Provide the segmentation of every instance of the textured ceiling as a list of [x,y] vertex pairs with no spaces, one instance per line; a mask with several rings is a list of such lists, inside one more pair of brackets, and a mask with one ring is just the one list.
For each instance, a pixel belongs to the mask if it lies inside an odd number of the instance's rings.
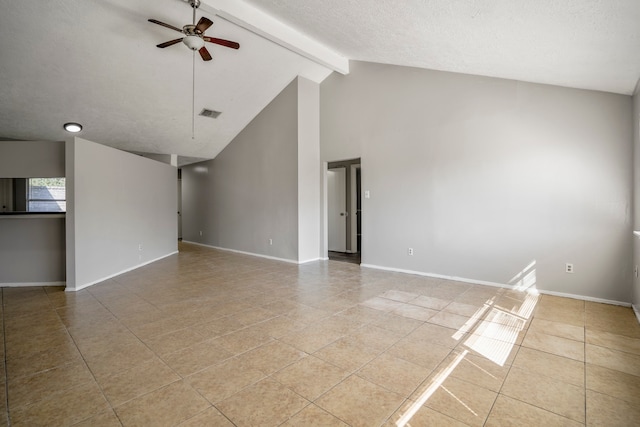
[[[298,74],[320,83],[331,71],[322,60],[314,62],[303,50],[310,40],[319,43],[309,51],[331,53],[353,59],[491,76],[627,94],[632,94],[640,73],[640,0],[485,0],[349,0],[236,0],[205,0],[197,16],[206,15],[215,22],[206,35],[238,41],[242,45],[239,51],[208,44],[214,60],[206,63],[195,57],[196,114],[204,107],[223,112],[217,120],[195,117],[195,139],[192,135],[192,54],[182,43],[162,50],[154,45],[180,36],[176,32],[147,22],[150,17],[180,27],[191,22],[191,8],[181,0],[55,0],[0,0],[0,137],[14,139],[61,140],[69,136],[61,129],[64,122],[77,121],[84,125],[83,138],[130,151],[180,155],[183,163],[214,157]],[[244,10],[244,18],[214,16],[212,11],[226,7]],[[242,28],[253,15],[263,15],[265,28]],[[275,28],[279,35],[269,39],[268,33]]]
[[632,0],[348,0],[301,1],[297,0],[245,0],[352,59],[449,71],[627,94],[632,94],[640,74],[640,0]]
[[238,41],[241,45],[239,51],[208,43],[208,48],[214,59],[205,63],[197,55],[195,74],[196,97],[195,104],[196,114],[205,108],[221,111],[222,115],[215,120],[202,117],[195,118],[195,139],[192,139],[192,53],[182,43],[160,50],[155,44],[180,37],[176,32],[146,21],[149,17],[180,27],[192,21],[192,7],[179,0],[102,0],[82,1],[0,0],[0,138],[32,140],[64,140],[70,136],[61,128],[65,122],[76,121],[84,125],[83,138],[125,150],[180,155],[183,163],[201,158],[214,158],[298,73],[319,82],[330,73],[328,69],[220,18],[208,14],[215,24],[205,32],[210,36]]

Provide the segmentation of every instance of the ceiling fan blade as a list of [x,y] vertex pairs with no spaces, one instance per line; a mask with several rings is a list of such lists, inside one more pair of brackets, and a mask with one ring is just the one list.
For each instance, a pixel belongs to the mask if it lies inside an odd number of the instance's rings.
[[214,23],[212,21],[205,17],[201,17],[196,26],[196,30],[200,31],[201,35],[202,34]]
[[212,58],[206,47],[203,47],[199,49],[199,52],[201,56],[204,61],[208,61],[212,60]]
[[183,33],[183,30],[174,26],[162,22],[154,19],[148,19],[148,21],[165,27]]
[[203,37],[204,41],[212,43],[231,48],[235,49],[239,49],[240,46],[239,43],[227,40],[216,38],[205,36]]
[[169,46],[171,46],[180,42],[184,39],[182,38],[178,38],[180,39],[176,39],[162,43],[157,45],[158,48],[165,48]]

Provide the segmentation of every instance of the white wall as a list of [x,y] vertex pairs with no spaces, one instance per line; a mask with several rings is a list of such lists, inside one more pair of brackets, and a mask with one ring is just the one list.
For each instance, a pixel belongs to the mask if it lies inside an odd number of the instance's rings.
[[67,195],[67,290],[77,290],[147,263],[177,252],[177,168],[79,138],[75,138],[66,142]]
[[320,259],[320,234],[321,206],[320,202],[321,172],[319,131],[320,125],[319,106],[320,102],[319,95],[319,84],[300,77],[297,79],[298,89],[298,140],[297,144],[298,156],[298,163],[297,167],[298,175],[298,246],[299,250],[298,260],[302,262]]
[[[349,76],[332,75],[321,84],[321,161],[333,161],[361,157],[363,190],[371,191],[371,199],[363,199],[363,264],[494,283],[505,284],[534,260],[538,289],[623,302],[631,300],[632,260],[631,254],[632,148],[632,99],[627,96],[442,72],[353,61]],[[563,273],[566,262],[574,263],[575,274]],[[408,257],[407,248],[413,247],[416,255]]]

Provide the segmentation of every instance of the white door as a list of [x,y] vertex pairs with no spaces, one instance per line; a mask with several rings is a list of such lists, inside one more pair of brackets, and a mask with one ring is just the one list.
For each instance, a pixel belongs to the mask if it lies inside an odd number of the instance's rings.
[[327,196],[328,200],[328,251],[346,252],[346,223],[347,219],[346,198],[346,167],[328,170],[327,182],[328,192]]

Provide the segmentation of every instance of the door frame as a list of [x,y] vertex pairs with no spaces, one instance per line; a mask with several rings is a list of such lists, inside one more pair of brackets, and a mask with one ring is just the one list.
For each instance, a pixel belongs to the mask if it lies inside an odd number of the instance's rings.
[[[362,173],[361,158],[353,158],[351,159],[327,162],[323,162],[322,175],[322,227],[322,256],[326,261],[328,257],[328,170],[337,167],[346,167],[346,175],[347,211],[349,217],[355,217],[356,213],[351,211],[353,203],[351,203],[352,198],[357,197],[357,194],[352,195],[351,174],[351,165],[360,165],[360,173]],[[348,219],[346,230],[347,253],[358,251],[352,249],[352,239],[351,232],[352,222]],[[359,251],[362,252],[362,246]]]

